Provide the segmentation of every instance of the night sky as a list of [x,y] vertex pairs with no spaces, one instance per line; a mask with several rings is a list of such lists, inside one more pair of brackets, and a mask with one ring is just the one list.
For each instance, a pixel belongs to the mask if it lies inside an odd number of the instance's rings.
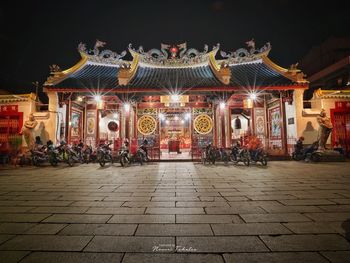
[[278,64],[286,67],[302,58],[313,46],[318,45],[329,37],[350,35],[350,12],[346,5],[347,1],[291,1],[287,0],[249,1],[210,0],[194,1],[188,0],[140,1],[41,1],[33,0],[29,1],[2,1],[0,8],[0,40],[1,45],[0,62],[0,88],[17,93],[35,91],[32,81],[44,82],[49,73],[49,65],[58,64],[63,70],[77,63],[80,57],[77,51],[78,42],[85,42],[91,49],[97,39],[107,42],[106,48],[121,53],[131,42],[135,48],[141,45],[147,50],[160,47],[160,43],[178,43],[187,42],[187,46],[202,50],[205,43],[211,48],[216,43],[221,43],[221,50],[232,51],[245,46],[245,41],[255,38],[257,48],[268,42],[272,43],[271,59]]

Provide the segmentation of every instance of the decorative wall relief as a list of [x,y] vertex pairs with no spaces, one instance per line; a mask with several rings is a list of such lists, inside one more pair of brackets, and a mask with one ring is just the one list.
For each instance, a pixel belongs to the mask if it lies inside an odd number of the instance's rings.
[[265,112],[264,108],[254,108],[254,115],[255,121],[254,119],[255,127],[255,131],[256,135],[264,135],[264,137],[266,133],[265,128]]
[[201,114],[196,117],[194,121],[194,128],[197,133],[202,134],[207,134],[211,132],[213,128],[213,123],[212,118],[205,114]]
[[157,123],[155,119],[155,118],[150,115],[144,115],[138,119],[137,126],[139,132],[143,135],[149,135],[154,133],[157,127]]

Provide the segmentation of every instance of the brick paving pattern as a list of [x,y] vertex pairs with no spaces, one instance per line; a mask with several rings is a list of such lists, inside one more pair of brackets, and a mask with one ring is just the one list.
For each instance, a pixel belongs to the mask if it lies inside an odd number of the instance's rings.
[[214,262],[350,262],[350,163],[324,163],[270,162],[268,167],[256,166],[205,166],[196,163],[184,162],[180,163],[150,163],[146,165],[122,168],[117,165],[100,168],[97,164],[79,165],[72,167],[26,167],[20,168],[0,167],[0,262],[85,262],[152,262]]

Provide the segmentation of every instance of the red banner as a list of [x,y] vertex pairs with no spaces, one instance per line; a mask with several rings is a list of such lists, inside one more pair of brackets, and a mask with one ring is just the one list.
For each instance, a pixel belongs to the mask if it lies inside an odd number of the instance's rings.
[[1,105],[0,112],[5,113],[17,113],[18,111],[18,105]]
[[335,104],[335,108],[338,109],[344,109],[349,108],[350,110],[350,101],[336,101]]

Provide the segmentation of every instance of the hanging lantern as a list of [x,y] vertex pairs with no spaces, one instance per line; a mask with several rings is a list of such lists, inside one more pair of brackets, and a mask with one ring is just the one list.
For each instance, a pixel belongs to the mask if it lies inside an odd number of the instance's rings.
[[253,100],[249,98],[245,99],[243,101],[243,107],[246,108],[253,108]]

